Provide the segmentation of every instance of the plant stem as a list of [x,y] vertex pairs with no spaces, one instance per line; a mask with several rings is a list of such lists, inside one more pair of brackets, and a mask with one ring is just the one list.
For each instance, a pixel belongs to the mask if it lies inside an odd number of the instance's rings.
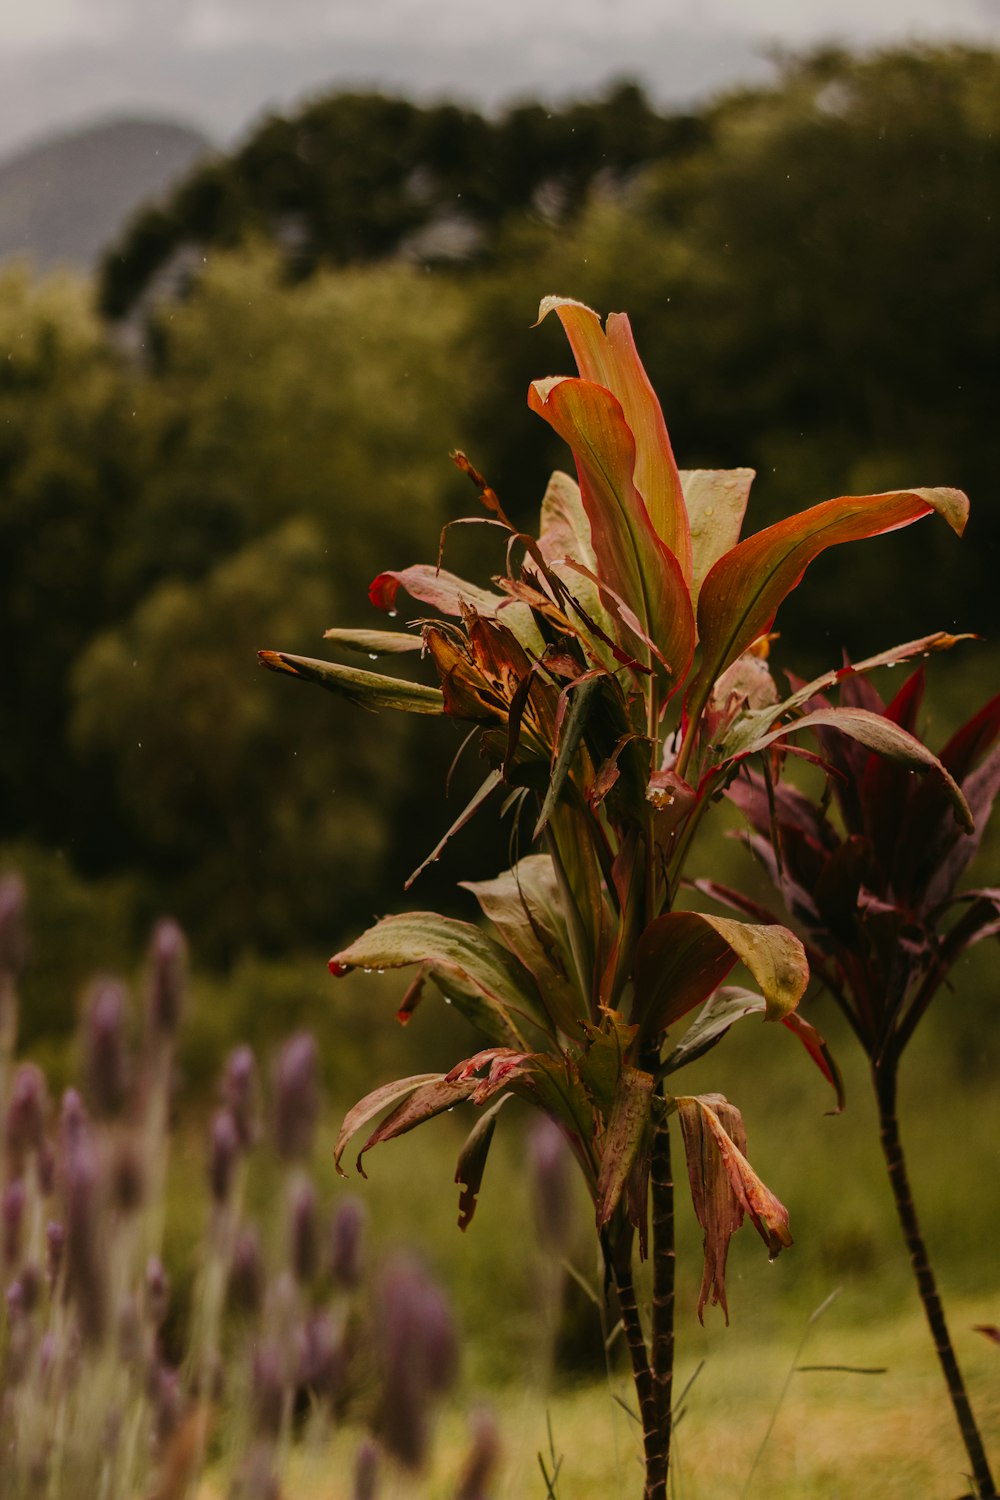
[[660,1458],[664,1475],[669,1472],[672,1425],[672,1401],[675,1341],[674,1333],[675,1291],[674,1200],[669,1127],[664,1119],[656,1126],[653,1143],[651,1174],[653,1258],[652,1345],[652,1367],[654,1394],[657,1409]]
[[613,1259],[613,1272],[643,1428],[646,1476],[643,1500],[666,1500],[666,1465],[662,1448],[656,1390],[636,1300],[631,1267],[631,1247],[629,1243],[627,1255],[616,1254]]
[[997,1500],[997,1493],[978,1426],[975,1419],[950,1337],[942,1304],[915,1208],[900,1137],[896,1108],[897,1065],[895,1057],[890,1056],[873,1068],[873,1079],[878,1106],[881,1144],[900,1222],[929,1327],[970,1463],[979,1500]]

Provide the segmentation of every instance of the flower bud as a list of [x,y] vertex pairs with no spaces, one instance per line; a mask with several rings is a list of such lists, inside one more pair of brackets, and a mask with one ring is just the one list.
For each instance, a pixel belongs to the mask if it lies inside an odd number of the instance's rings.
[[331,1237],[331,1269],[334,1280],[345,1290],[354,1290],[361,1281],[363,1262],[364,1235],[366,1216],[363,1204],[356,1197],[347,1197],[340,1202],[334,1215]]
[[138,1142],[129,1137],[118,1142],[111,1163],[110,1186],[112,1201],[124,1213],[134,1212],[142,1203],[145,1191],[144,1164]]
[[54,1291],[61,1267],[65,1242],[65,1227],[60,1221],[50,1221],[46,1228],[47,1253],[46,1262],[46,1272],[50,1293]]
[[155,1255],[148,1260],[145,1277],[145,1303],[147,1315],[153,1327],[158,1330],[162,1327],[169,1309],[170,1285],[168,1274],[159,1257]]
[[317,1069],[317,1050],[314,1038],[304,1031],[292,1037],[285,1045],[278,1060],[275,1083],[275,1144],[280,1155],[287,1160],[306,1157],[312,1149],[319,1109],[319,1087]]
[[23,1180],[16,1178],[7,1184],[0,1196],[0,1247],[4,1266],[8,1269],[16,1265],[20,1256],[22,1237],[27,1200],[27,1193]]
[[500,1456],[500,1445],[498,1429],[492,1414],[483,1409],[473,1413],[470,1423],[472,1440],[468,1451],[455,1494],[455,1500],[489,1500],[489,1485],[496,1471]]
[[289,1210],[290,1232],[290,1261],[293,1272],[298,1281],[304,1283],[311,1281],[316,1274],[319,1262],[319,1234],[315,1191],[308,1179],[302,1178],[293,1185],[290,1193]]
[[236,1126],[242,1147],[247,1150],[256,1142],[259,1131],[258,1095],[256,1065],[252,1049],[244,1044],[235,1048],[227,1058],[223,1080],[223,1098]]
[[427,1452],[430,1396],[444,1392],[452,1383],[457,1371],[457,1344],[448,1306],[443,1295],[414,1261],[400,1257],[389,1266],[381,1278],[379,1291],[383,1381],[379,1430],[384,1445],[404,1467],[414,1471],[423,1466]]
[[85,1128],[65,1156],[64,1175],[66,1203],[66,1231],[65,1246],[68,1286],[75,1300],[81,1329],[85,1342],[96,1343],[102,1339],[107,1323],[107,1258],[99,1165],[95,1149]]
[[555,1256],[565,1254],[572,1236],[573,1225],[571,1164],[569,1152],[563,1133],[555,1123],[543,1115],[532,1127],[528,1141],[536,1225],[541,1245]]
[[277,1437],[281,1428],[285,1401],[286,1386],[284,1362],[281,1351],[271,1342],[262,1341],[256,1345],[253,1356],[252,1400],[255,1424],[258,1431],[272,1437]]
[[369,1438],[364,1438],[359,1445],[356,1456],[354,1479],[353,1500],[377,1500],[378,1450],[376,1444]]
[[209,1168],[209,1182],[213,1198],[218,1205],[223,1205],[230,1196],[235,1169],[240,1153],[240,1143],[237,1128],[229,1111],[224,1109],[216,1112],[212,1120]]
[[298,1380],[301,1385],[309,1388],[318,1395],[333,1398],[340,1386],[344,1371],[344,1356],[330,1314],[319,1310],[308,1318],[301,1332]]
[[28,1062],[18,1066],[12,1081],[5,1123],[5,1143],[12,1175],[20,1175],[30,1154],[40,1152],[44,1144],[45,1122],[48,1105],[48,1095],[44,1075],[35,1064]]
[[235,1242],[229,1273],[229,1295],[234,1305],[244,1312],[253,1313],[258,1311],[263,1301],[265,1276],[258,1232],[253,1226],[247,1226],[240,1231]]
[[126,1000],[124,988],[115,981],[99,981],[92,987],[88,1003],[84,1034],[87,1077],[90,1095],[98,1114],[108,1116],[118,1112],[125,1100],[128,1086],[128,1063],[125,1032],[126,1022]]
[[167,918],[159,921],[154,929],[150,946],[150,963],[148,985],[147,1010],[148,1024],[153,1035],[157,1037],[172,1037],[176,1032],[179,1023],[186,986],[187,966],[187,945],[182,931],[176,922]]
[[153,1429],[157,1445],[162,1448],[175,1431],[183,1415],[184,1403],[179,1372],[157,1362],[153,1367],[148,1382],[148,1391],[153,1413]]

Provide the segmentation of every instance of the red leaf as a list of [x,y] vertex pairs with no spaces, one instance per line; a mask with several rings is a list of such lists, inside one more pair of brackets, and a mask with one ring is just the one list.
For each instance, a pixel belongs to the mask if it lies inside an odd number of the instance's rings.
[[826,1041],[818,1031],[796,1011],[782,1018],[782,1023],[799,1038],[808,1053],[834,1090],[837,1098],[837,1108],[829,1113],[841,1113],[845,1105],[845,1092],[842,1074]]
[[568,337],[581,378],[608,389],[618,400],[636,444],[634,480],[655,532],[677,560],[688,586],[692,575],[692,544],[685,496],[660,405],[637,352],[628,316],[610,313],[603,331],[597,313],[579,302],[549,296],[540,304],[538,322],[554,309]]
[[[591,382],[566,378],[532,383],[528,404],[558,432],[574,451],[584,507],[588,515],[600,579],[634,611],[644,635],[652,639],[671,668],[675,685],[685,677],[694,651],[694,620],[688,587],[677,559],[657,534],[633,478],[637,461],[636,444],[618,399],[605,388]],[[651,653],[622,623],[618,631],[627,633],[620,643],[649,666]]]
[[698,632],[702,647],[702,665],[689,697],[699,712],[718,676],[757,639],[770,630],[781,602],[797,586],[810,563],[830,546],[875,536],[908,525],[936,510],[960,536],[967,520],[968,502],[963,492],[952,489],[914,489],[873,495],[839,497],[803,511],[749,537],[723,556],[710,571],[701,590],[698,607]]

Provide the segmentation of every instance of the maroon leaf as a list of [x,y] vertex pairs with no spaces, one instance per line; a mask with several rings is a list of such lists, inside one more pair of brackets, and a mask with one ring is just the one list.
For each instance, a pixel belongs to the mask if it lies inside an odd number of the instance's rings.
[[381,1086],[364,1097],[350,1109],[345,1117],[335,1146],[334,1161],[337,1172],[342,1176],[346,1176],[339,1164],[348,1142],[362,1127],[388,1106],[397,1102],[404,1095],[411,1094],[427,1083],[442,1079],[442,1074],[423,1074],[397,1080]]
[[363,1177],[362,1157],[375,1146],[402,1135],[469,1098],[477,1087],[475,1078],[452,1079],[445,1076],[426,1083],[414,1091],[397,1106],[366,1140],[357,1157],[356,1167]]
[[473,1218],[498,1115],[511,1096],[505,1095],[480,1117],[473,1127],[463,1146],[459,1156],[454,1180],[462,1189],[459,1199],[459,1211],[458,1226],[463,1231],[467,1229]]

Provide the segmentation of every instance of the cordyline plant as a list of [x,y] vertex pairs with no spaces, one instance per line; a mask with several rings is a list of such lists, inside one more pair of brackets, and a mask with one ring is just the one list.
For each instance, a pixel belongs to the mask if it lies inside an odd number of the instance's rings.
[[[903,1051],[958,958],[973,944],[1000,933],[1000,888],[956,889],[976,851],[1000,788],[1000,694],[989,701],[940,750],[940,762],[962,790],[974,820],[971,832],[956,825],[942,781],[931,777],[918,781],[903,767],[880,758],[831,731],[823,716],[835,711],[819,693],[808,702],[828,779],[817,798],[748,769],[728,789],[754,829],[747,840],[781,895],[784,909],[804,938],[812,972],[832,996],[868,1058],[878,1112],[882,1148],[898,1214],[919,1291],[980,1496],[995,1497],[997,1492],[954,1351],[912,1195],[897,1121],[897,1077]],[[847,667],[840,673],[839,702],[914,734],[924,690],[924,669],[913,672],[887,706],[871,684]],[[778,918],[739,893],[710,882],[698,882],[704,891],[757,920]]]
[[[497,879],[470,884],[488,927],[418,911],[384,918],[331,960],[332,972],[420,965],[399,1012],[408,1017],[428,976],[490,1044],[445,1075],[420,1075],[384,1085],[349,1111],[337,1145],[338,1164],[349,1138],[387,1109],[360,1154],[465,1100],[483,1110],[458,1160],[461,1225],[472,1216],[498,1111],[510,1095],[524,1098],[558,1122],[589,1185],[608,1271],[617,1291],[643,1423],[647,1500],[664,1500],[669,1460],[673,1361],[674,1272],[670,1120],[678,1119],[706,1255],[698,1314],[709,1299],[726,1307],[724,1272],[729,1240],[747,1214],[773,1256],[791,1241],[786,1210],[751,1169],[740,1112],[721,1095],[685,1096],[673,1084],[678,1068],[709,1050],[740,1017],[762,1015],[795,1031],[832,1083],[837,1080],[822,1038],[795,1013],[809,976],[802,943],[782,926],[673,909],[693,835],[742,763],[817,719],[801,713],[802,694],[780,703],[766,664],[766,638],[780,604],[826,547],[902,527],[936,510],[960,534],[967,516],[966,498],[947,488],[833,499],[739,541],[752,470],[679,472],[662,414],[623,314],[600,318],[578,302],[548,297],[539,314],[557,313],[572,346],[580,378],[555,377],[532,384],[528,404],[570,445],[579,483],[557,472],[544,495],[538,537],[519,533],[482,477],[458,454],[507,544],[505,572],[484,590],[431,565],[381,573],[370,587],[372,602],[395,615],[401,590],[439,613],[406,632],[328,631],[335,646],[369,654],[420,651],[437,671],[439,687],[270,650],[260,654],[269,668],[317,683],[368,707],[447,715],[477,729],[486,778],[451,833],[493,795],[535,848]],[[867,710],[847,707],[820,712],[852,740],[939,779],[961,821],[969,811],[950,774],[905,729]],[[633,1254],[646,1255],[650,1218],[654,1275],[650,1336],[644,1334],[632,1282]],[[723,986],[738,961],[751,972],[755,990]],[[940,636],[896,650],[894,658],[950,643]],[[673,1029],[699,1005],[701,1011],[678,1041]]]

